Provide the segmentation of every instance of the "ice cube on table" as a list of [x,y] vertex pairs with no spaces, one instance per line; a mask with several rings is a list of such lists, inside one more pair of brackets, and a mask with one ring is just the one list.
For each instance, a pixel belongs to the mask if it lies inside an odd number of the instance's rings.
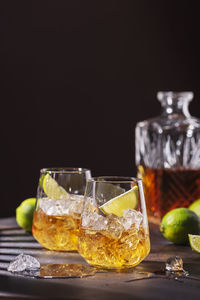
[[183,265],[183,261],[181,257],[177,256],[173,257],[171,257],[167,259],[166,265],[165,269],[170,272],[184,272]]
[[8,271],[13,272],[19,272],[27,270],[36,270],[40,268],[40,264],[38,260],[36,258],[26,254],[22,253],[16,257],[14,261],[10,262],[9,266],[8,267]]

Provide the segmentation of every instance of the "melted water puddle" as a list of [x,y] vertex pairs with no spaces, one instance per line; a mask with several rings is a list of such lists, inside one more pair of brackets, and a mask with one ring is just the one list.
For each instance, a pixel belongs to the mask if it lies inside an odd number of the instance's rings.
[[121,277],[124,282],[130,282],[138,280],[146,279],[159,278],[179,280],[186,278],[200,281],[200,275],[198,271],[193,268],[194,272],[189,272],[194,275],[190,275],[188,271],[184,270],[183,265],[183,260],[177,256],[168,258],[166,262],[164,267],[163,263],[159,262],[144,262],[135,268],[122,270],[105,270],[82,264],[61,264],[63,263],[53,264],[41,265],[37,259],[29,255],[23,254],[19,254],[9,265],[7,270],[18,275],[31,277],[48,279],[57,278],[82,278],[88,276],[92,276],[97,273],[130,274],[129,279]]

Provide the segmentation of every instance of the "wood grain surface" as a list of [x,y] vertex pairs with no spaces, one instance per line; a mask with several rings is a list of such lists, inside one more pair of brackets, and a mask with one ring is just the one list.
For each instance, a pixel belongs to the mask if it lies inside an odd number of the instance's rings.
[[[77,253],[74,252],[70,253],[49,251],[41,247],[31,235],[18,227],[14,218],[7,218],[5,219],[0,219],[0,295],[1,299],[6,298],[22,299],[26,298],[33,299],[89,299],[102,300],[111,299],[170,299],[173,297],[176,299],[200,299],[200,255],[192,251],[189,246],[177,246],[165,240],[161,235],[157,226],[150,225],[151,247],[151,251],[146,259],[131,271],[123,272],[101,272],[89,277],[82,278],[48,279],[38,279],[14,274],[7,271],[8,264],[20,253],[25,253],[38,258],[41,264],[58,263],[79,263],[86,264],[82,257]],[[175,255],[182,256],[184,263],[184,269],[188,271],[190,275],[188,278],[180,278],[176,279],[161,275],[157,272],[164,269],[166,260],[170,257]]]

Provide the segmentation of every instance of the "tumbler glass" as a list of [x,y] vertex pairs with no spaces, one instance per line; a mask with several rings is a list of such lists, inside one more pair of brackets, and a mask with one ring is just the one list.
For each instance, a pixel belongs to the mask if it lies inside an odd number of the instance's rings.
[[81,213],[86,183],[87,179],[91,178],[91,174],[90,170],[81,168],[45,168],[40,171],[40,176],[37,193],[36,207],[33,218],[33,225],[32,229],[33,235],[39,243],[47,249],[61,251],[68,251],[77,250],[77,244]]
[[85,260],[91,265],[105,269],[124,269],[133,267],[139,264],[148,254],[150,250],[150,245],[148,223],[142,181],[138,179],[130,177],[108,177],[98,177],[88,179],[85,192],[84,202],[79,233],[78,251]]

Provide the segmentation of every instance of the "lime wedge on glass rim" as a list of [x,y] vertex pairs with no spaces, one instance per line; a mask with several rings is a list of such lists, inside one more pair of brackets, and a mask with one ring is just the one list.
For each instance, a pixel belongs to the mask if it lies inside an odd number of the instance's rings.
[[43,189],[45,194],[50,198],[54,200],[62,200],[67,198],[69,194],[67,192],[62,186],[58,185],[58,183],[48,174],[46,174],[43,179],[42,184]]
[[188,234],[189,240],[190,245],[192,249],[198,253],[200,253],[200,235],[196,235]]
[[130,208],[130,209],[134,209],[137,207],[138,201],[138,187],[136,186],[135,185],[132,189],[110,200],[98,208],[106,215],[111,214],[117,215],[115,216],[122,217],[123,215],[123,211]]

